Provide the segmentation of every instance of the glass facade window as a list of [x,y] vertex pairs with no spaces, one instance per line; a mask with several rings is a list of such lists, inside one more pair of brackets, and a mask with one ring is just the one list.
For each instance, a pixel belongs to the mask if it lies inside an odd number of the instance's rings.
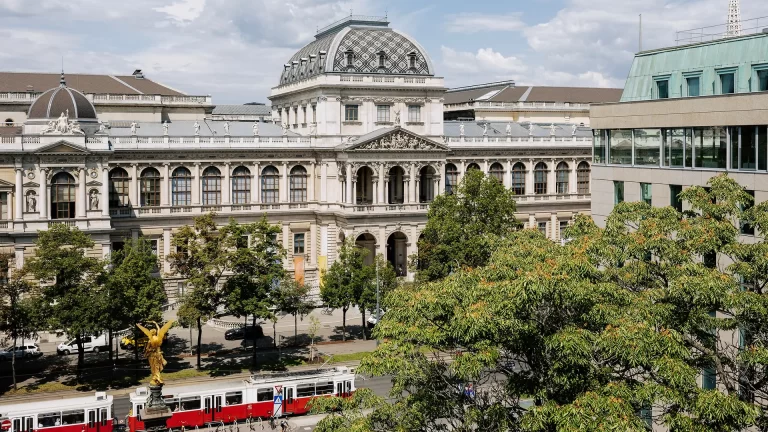
[[160,174],[155,168],[147,168],[141,173],[140,180],[140,202],[142,207],[155,207],[160,206],[160,192],[161,188],[160,183]]
[[221,187],[221,172],[215,167],[208,167],[203,171],[202,178],[202,205],[220,205],[222,196]]
[[763,69],[765,70],[761,70],[757,71],[757,77],[758,85],[757,90],[760,91],[768,91],[768,69]]
[[497,180],[498,182],[503,184],[504,170],[503,166],[499,163],[498,162],[491,165],[489,172],[489,176]]
[[609,141],[609,162],[612,164],[616,164],[631,165],[632,161],[632,129],[624,129],[622,130],[610,130]]
[[766,170],[768,161],[768,138],[767,134],[768,132],[768,128],[764,126],[757,127],[757,137],[758,159],[758,170]]
[[570,169],[567,163],[561,161],[556,168],[556,194],[565,194],[569,193],[569,185]]
[[683,167],[685,161],[686,131],[683,129],[671,129],[665,130],[664,145],[665,150],[664,152],[665,166],[674,167]]
[[54,176],[51,182],[51,215],[52,219],[64,219],[75,218],[76,206],[76,189],[74,177],[64,172],[60,172]]
[[660,152],[662,140],[661,129],[634,129],[634,148],[635,150],[634,165],[648,165],[659,166],[660,162]]
[[657,80],[656,82],[657,98],[660,99],[665,99],[669,98],[669,81],[667,80]]
[[680,196],[682,192],[682,185],[670,185],[670,204],[673,208],[679,212],[683,212],[682,200]]
[[5,192],[1,193],[0,194],[0,220],[4,220],[8,219],[9,199],[9,193]]
[[735,93],[735,74],[730,72],[728,73],[723,73],[719,74],[719,77],[721,94],[731,94]]
[[420,114],[421,110],[421,106],[417,105],[409,105],[408,108],[408,121],[411,122],[421,122]]
[[535,167],[534,172],[534,194],[547,194],[547,180],[548,168],[546,164],[540,161]]
[[640,183],[641,191],[641,201],[649,205],[652,205],[652,185],[648,183]]
[[346,105],[345,108],[345,121],[358,121],[358,106],[356,105]]
[[614,181],[614,203],[617,204],[624,202],[624,182],[622,181]]
[[262,203],[277,203],[279,198],[279,172],[273,165],[263,168],[261,182],[261,199]]
[[593,161],[596,163],[606,163],[606,135],[604,130],[594,130],[593,133],[594,134],[593,141]]
[[[446,164],[445,171],[445,176],[446,180],[445,187],[445,193],[448,195],[452,195],[458,184],[458,169],[454,164],[450,164]],[[389,181],[392,183],[392,180]]]
[[526,169],[524,163],[518,162],[513,166],[512,173],[512,190],[515,195],[525,195],[526,193],[525,179],[526,173]]
[[757,127],[751,126],[742,126],[740,129],[740,162],[739,169],[744,170],[757,170],[757,164]]
[[590,194],[590,183],[591,169],[589,163],[585,162],[580,162],[577,168],[577,194]]
[[110,208],[121,207],[127,207],[129,204],[129,192],[130,178],[127,172],[121,168],[114,168],[110,173],[110,187],[109,206]]
[[190,171],[184,167],[179,167],[173,171],[172,178],[172,206],[187,206],[191,205],[191,182],[192,180]]
[[378,105],[376,106],[377,114],[377,122],[390,122],[390,106],[388,105]]
[[696,97],[700,96],[700,77],[686,77],[687,95],[689,97]]
[[294,233],[293,254],[296,255],[305,254],[305,233]]
[[307,202],[307,170],[302,166],[296,166],[291,169],[290,176],[290,202]]
[[232,183],[232,204],[245,204],[250,201],[251,189],[251,174],[249,169],[243,166],[239,166],[233,172],[231,181]]
[[727,165],[727,137],[725,128],[719,127],[712,127],[710,128],[698,128],[694,129],[694,135],[696,158],[696,168],[710,168],[725,169]]

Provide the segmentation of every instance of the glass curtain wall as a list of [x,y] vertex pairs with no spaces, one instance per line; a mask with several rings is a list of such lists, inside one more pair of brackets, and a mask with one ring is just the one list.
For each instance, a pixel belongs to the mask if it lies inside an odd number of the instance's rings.
[[634,129],[634,150],[635,152],[634,165],[652,165],[659,166],[660,161],[659,159],[661,144],[661,129]]
[[613,164],[632,165],[632,129],[624,129],[622,130],[609,130],[609,163]]
[[712,127],[710,128],[698,128],[694,129],[694,136],[696,151],[696,168],[708,168],[725,169],[727,158],[727,136],[725,128],[719,127]]

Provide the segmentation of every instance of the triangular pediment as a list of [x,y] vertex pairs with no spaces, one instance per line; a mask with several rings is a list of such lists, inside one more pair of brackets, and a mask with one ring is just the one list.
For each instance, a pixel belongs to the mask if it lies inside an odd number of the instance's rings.
[[23,186],[27,188],[33,188],[41,186],[38,184],[40,183],[32,182],[27,182],[22,184],[24,185]]
[[92,180],[85,184],[90,187],[92,186],[95,187],[102,186],[102,183],[98,181]]
[[49,145],[40,148],[34,153],[39,154],[89,154],[90,152],[85,148],[76,144],[75,144],[62,140]]
[[0,179],[0,189],[14,188],[14,184],[7,181],[3,180]]
[[445,152],[450,150],[447,146],[397,126],[392,128],[384,128],[360,137],[359,139],[345,146],[344,150],[351,151],[432,151]]

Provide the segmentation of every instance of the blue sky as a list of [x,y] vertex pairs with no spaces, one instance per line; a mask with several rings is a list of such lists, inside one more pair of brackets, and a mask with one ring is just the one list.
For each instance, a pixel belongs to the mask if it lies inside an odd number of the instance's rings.
[[[283,63],[297,50],[312,39],[316,29],[349,14],[389,15],[391,26],[416,38],[428,51],[440,76],[444,76],[448,87],[511,79],[520,84],[621,87],[638,46],[637,23],[640,12],[644,18],[644,48],[675,45],[675,31],[725,22],[728,0],[476,0],[471,2],[455,0],[236,0],[0,0],[0,35],[5,45],[0,54],[0,69],[8,71],[57,71],[63,55],[67,71],[85,73],[127,74],[140,67],[148,77],[191,94],[212,94],[215,103],[267,102],[268,91],[276,84]],[[768,0],[741,0],[742,19],[768,16]]]

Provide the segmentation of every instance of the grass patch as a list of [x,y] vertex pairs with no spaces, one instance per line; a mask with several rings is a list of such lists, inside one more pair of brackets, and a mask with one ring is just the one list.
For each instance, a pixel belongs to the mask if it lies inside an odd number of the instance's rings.
[[58,382],[48,382],[43,384],[20,387],[15,390],[12,389],[4,394],[8,396],[18,396],[51,392],[75,390],[77,387]]
[[339,354],[333,355],[329,363],[336,363],[354,361],[360,361],[367,355],[371,354],[371,352],[356,352],[358,353]]

